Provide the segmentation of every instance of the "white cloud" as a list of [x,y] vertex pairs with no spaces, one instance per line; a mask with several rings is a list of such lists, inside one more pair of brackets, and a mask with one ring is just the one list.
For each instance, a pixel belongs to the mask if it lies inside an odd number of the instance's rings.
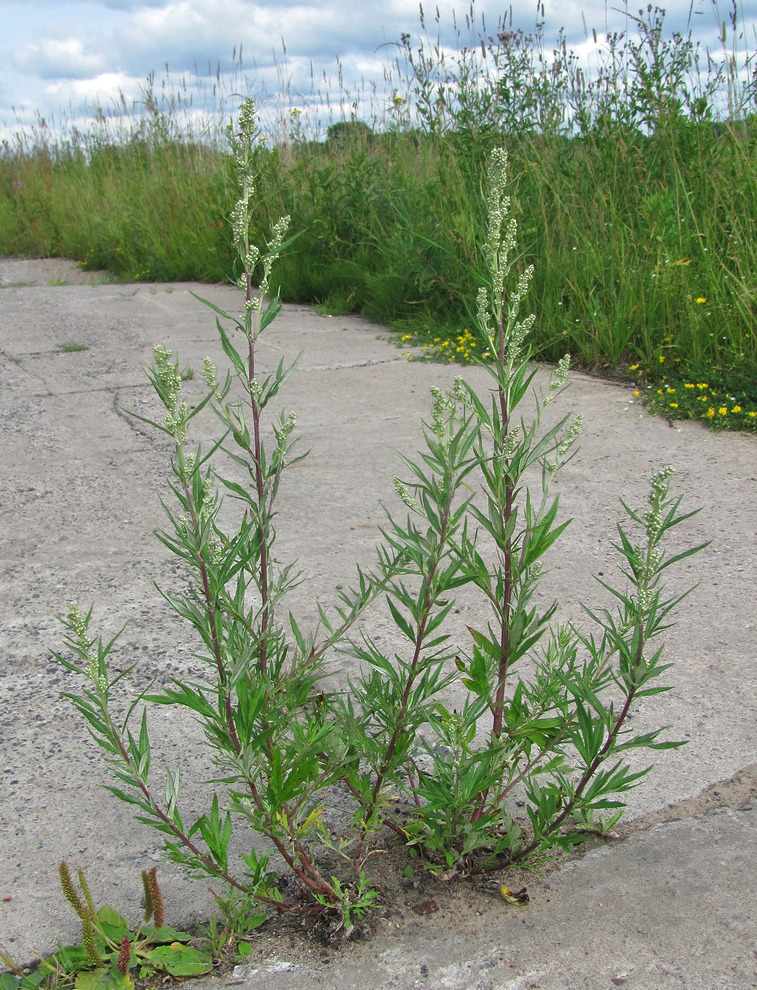
[[144,83],[143,79],[131,76],[122,72],[110,72],[100,74],[88,79],[58,81],[45,86],[45,93],[54,105],[62,106],[69,105],[76,106],[85,103],[92,107],[99,105],[105,107],[121,103],[122,96],[129,102],[137,97]]
[[28,44],[13,54],[12,60],[15,67],[20,70],[30,72],[41,78],[90,78],[106,69],[106,62],[102,53],[86,52],[82,40],[76,37],[70,37],[62,39],[48,38]]
[[[404,31],[410,33],[415,47],[421,34],[432,47],[440,30],[444,49],[474,43],[484,17],[487,34],[494,34],[506,7],[500,0],[475,0],[476,30],[468,23],[469,0],[427,0],[425,32],[421,29],[417,0],[33,0],[3,0],[3,36],[0,40],[0,119],[12,116],[9,108],[41,101],[38,109],[48,117],[64,104],[82,101],[107,103],[120,91],[135,97],[148,74],[155,73],[157,81],[186,86],[201,101],[203,88],[212,87],[216,65],[220,68],[222,85],[237,85],[246,73],[253,95],[262,90],[272,94],[283,87],[293,96],[313,97],[310,90],[328,88],[333,98],[337,87],[338,57],[350,92],[382,86],[396,52],[392,45]],[[636,32],[633,18],[598,0],[544,0],[544,43],[549,54],[562,26],[569,46],[575,48],[583,66],[596,58],[591,30],[596,29],[600,46],[606,29]],[[687,32],[689,20],[694,34],[718,50],[716,0],[668,0],[664,34]],[[754,52],[757,0],[739,0],[745,33],[740,43],[742,50]],[[536,19],[533,0],[513,0],[512,28],[533,32]],[[243,66],[235,65],[233,53],[244,52]],[[719,0],[725,7],[720,16],[728,22],[728,0]],[[628,13],[633,15],[641,4],[631,2]]]

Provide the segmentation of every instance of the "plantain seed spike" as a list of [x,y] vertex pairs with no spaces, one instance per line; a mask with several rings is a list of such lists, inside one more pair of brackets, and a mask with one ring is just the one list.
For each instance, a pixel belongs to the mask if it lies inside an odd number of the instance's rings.
[[66,899],[81,919],[85,918],[86,910],[79,897],[74,887],[67,862],[65,860],[60,862],[59,867],[59,874],[62,890]]
[[93,919],[97,914],[92,897],[83,869],[78,869],[78,878],[82,891],[84,895],[88,910]]
[[147,923],[153,915],[153,903],[151,887],[149,874],[147,870],[142,870],[142,879],[143,883],[145,907],[144,912],[144,922]]
[[117,962],[117,967],[122,976],[126,976],[128,971],[131,953],[131,944],[128,935],[124,935],[120,944]]
[[154,923],[157,930],[164,926],[164,903],[162,893],[157,878],[157,867],[154,866],[149,872],[149,879],[151,891]]
[[88,959],[93,965],[97,966],[101,965],[102,961],[97,949],[95,942],[93,919],[91,915],[85,913],[82,917],[82,927],[83,933],[82,942]]

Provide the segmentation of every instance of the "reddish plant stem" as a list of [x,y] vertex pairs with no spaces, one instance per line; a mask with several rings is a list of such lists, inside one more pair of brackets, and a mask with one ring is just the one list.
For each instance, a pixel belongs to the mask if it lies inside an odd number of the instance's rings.
[[570,814],[575,805],[591,779],[611,748],[628,714],[635,695],[635,688],[631,688],[622,709],[606,741],[599,753],[585,770],[571,798],[560,813],[550,824],[548,828],[541,837],[536,837],[509,862],[513,864],[523,860],[536,850],[546,836],[556,831]]
[[[260,552],[261,626],[258,661],[258,673],[265,674],[268,664],[267,644],[270,616],[267,529],[263,515],[265,508],[265,489],[261,458],[262,443],[261,434],[260,409],[252,388],[255,377],[255,349],[256,337],[250,324],[247,330],[248,352],[248,383],[253,424],[253,457],[259,521],[257,528]],[[269,830],[269,837],[293,873],[309,888],[331,899],[334,894],[332,887],[322,878],[310,859],[304,847],[290,833],[290,838],[296,851],[296,858],[289,851],[284,843]],[[253,298],[252,273],[249,269],[246,274],[246,302],[251,303]],[[253,781],[247,780],[258,808],[262,807]],[[284,806],[282,810],[286,813],[288,809]],[[269,738],[269,748],[273,745]]]
[[[626,697],[624,704],[603,746],[589,766],[585,769],[571,798],[560,813],[552,822],[542,837],[535,837],[530,844],[518,853],[511,862],[515,863],[528,857],[541,843],[545,836],[555,832],[562,824],[569,815],[591,779],[602,762],[610,751],[628,715],[636,693],[636,686],[631,686]],[[639,621],[639,636],[636,654],[636,666],[642,661],[645,645],[645,639],[643,633],[643,622]]]
[[248,889],[216,864],[211,858],[207,856],[196,846],[185,832],[175,824],[173,820],[162,810],[153,797],[152,793],[137,771],[120,734],[113,724],[108,713],[104,711],[110,731],[111,737],[116,744],[123,760],[131,768],[140,790],[155,814],[186,847],[213,873],[238,890],[249,893]]
[[[495,738],[499,738],[502,732],[505,689],[510,657],[510,621],[513,587],[513,577],[512,544],[509,536],[503,549],[505,578],[504,595],[500,615],[500,653],[495,697],[492,733]],[[501,434],[496,443],[495,457],[501,457],[509,428],[509,417],[508,398],[500,380],[498,391],[498,396],[500,408]],[[505,476],[505,504],[503,518],[505,532],[512,515],[514,486],[508,470]],[[500,311],[498,333],[498,357],[500,369],[505,366],[505,339],[504,316]]]
[[[260,587],[262,612],[261,617],[261,634],[259,648],[258,667],[259,673],[265,673],[267,666],[267,638],[269,623],[268,553],[266,525],[262,517],[264,509],[264,481],[261,464],[260,408],[251,388],[255,377],[255,336],[251,326],[247,329],[248,347],[248,381],[253,422],[254,451],[253,458],[258,506],[258,536],[260,547]],[[248,270],[246,276],[246,300],[248,304],[252,302],[252,272]]]

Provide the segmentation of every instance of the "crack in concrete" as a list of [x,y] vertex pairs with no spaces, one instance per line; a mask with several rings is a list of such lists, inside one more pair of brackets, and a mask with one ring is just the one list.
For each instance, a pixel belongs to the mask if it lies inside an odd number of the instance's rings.
[[401,363],[401,358],[388,358],[386,359],[371,359],[347,364],[329,365],[316,365],[302,370],[303,374],[316,372],[349,370]]
[[663,808],[634,819],[620,823],[616,831],[616,838],[623,839],[637,832],[647,830],[656,825],[698,817],[704,814],[724,808],[740,811],[751,810],[757,795],[757,763],[743,768],[731,777],[712,783],[694,796],[677,801]]

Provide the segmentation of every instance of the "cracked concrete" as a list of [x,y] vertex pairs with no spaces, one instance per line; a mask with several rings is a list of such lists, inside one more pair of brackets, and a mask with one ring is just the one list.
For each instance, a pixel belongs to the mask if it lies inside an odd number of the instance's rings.
[[[753,437],[711,434],[696,424],[670,426],[641,412],[628,388],[577,374],[558,411],[585,413],[582,447],[559,481],[561,512],[573,522],[552,553],[543,593],[560,601],[563,616],[579,617],[581,603],[599,601],[592,574],[610,575],[615,565],[610,547],[621,496],[633,504],[644,498],[647,476],[664,463],[673,463],[687,506],[704,510],[676,534],[684,546],[712,539],[711,548],[679,567],[680,585],[700,584],[682,604],[667,641],[672,691],[643,706],[635,718],[640,729],[665,724],[689,745],[660,755],[656,769],[629,797],[629,814],[612,840],[527,881],[532,903],[520,912],[466,884],[433,888],[441,910],[424,917],[399,909],[377,920],[373,938],[335,952],[284,937],[261,936],[249,967],[223,982],[261,987],[605,988],[737,988],[757,986],[754,947],[755,639],[755,560],[757,448]],[[86,870],[97,899],[137,916],[140,870],[158,858],[159,840],[99,786],[106,780],[99,753],[61,693],[69,681],[48,654],[61,643],[55,618],[72,599],[95,604],[96,625],[107,636],[129,622],[113,659],[124,666],[139,661],[126,688],[126,702],[150,681],[196,671],[191,635],[170,615],[152,583],[174,588],[181,573],[150,532],[162,524],[158,496],[167,492],[167,446],[125,411],[151,416],[157,413],[144,369],[158,340],[199,371],[204,354],[223,364],[213,315],[191,292],[235,310],[238,295],[226,286],[120,286],[80,271],[70,262],[0,260],[0,530],[0,678],[2,769],[0,803],[0,942],[20,961],[78,937],[76,921],[59,894],[55,869],[61,857]],[[458,368],[408,362],[377,327],[352,317],[319,317],[307,306],[287,306],[260,346],[263,366],[303,354],[282,401],[298,413],[298,431],[312,454],[284,479],[279,527],[279,556],[296,556],[307,577],[292,603],[303,622],[314,615],[314,599],[331,600],[333,587],[351,580],[356,562],[369,564],[398,463],[396,451],[415,452],[431,384],[448,385]],[[197,798],[191,781],[208,775],[195,725],[170,712],[154,726],[155,765],[180,761],[189,805]],[[212,903],[208,890],[165,864],[160,868],[171,924],[206,917]],[[463,634],[467,618],[465,601],[453,624]],[[380,618],[377,634],[390,639],[393,630]],[[480,372],[466,368],[466,376],[485,387]],[[199,382],[189,381],[187,395],[200,395]],[[59,347],[74,343],[87,349],[67,352]]]

